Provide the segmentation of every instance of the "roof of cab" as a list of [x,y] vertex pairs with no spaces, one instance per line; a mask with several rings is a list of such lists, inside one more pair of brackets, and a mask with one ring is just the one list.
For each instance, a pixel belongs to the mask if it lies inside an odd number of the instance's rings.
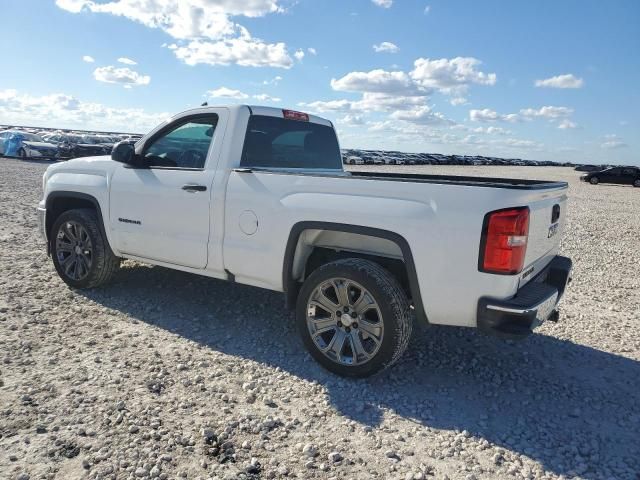
[[[272,106],[249,105],[245,104],[233,104],[231,105],[204,105],[198,108],[226,108],[230,110],[238,110],[244,108],[248,108],[252,115],[273,116],[273,117],[284,118],[284,110],[298,111],[292,109],[272,107]],[[304,112],[300,112],[308,114],[309,122],[321,124],[333,128],[333,125],[331,121],[322,117]]]

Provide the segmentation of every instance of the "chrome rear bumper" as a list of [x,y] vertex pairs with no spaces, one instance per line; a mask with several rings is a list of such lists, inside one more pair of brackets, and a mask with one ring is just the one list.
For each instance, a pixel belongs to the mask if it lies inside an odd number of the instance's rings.
[[566,257],[556,256],[534,279],[519,290],[513,298],[506,300],[495,299],[486,297],[481,298],[478,304],[478,315],[477,320],[478,328],[487,333],[507,338],[522,338],[532,333],[533,329],[547,320],[557,320],[557,306],[565,291],[567,284],[571,281],[572,261]]

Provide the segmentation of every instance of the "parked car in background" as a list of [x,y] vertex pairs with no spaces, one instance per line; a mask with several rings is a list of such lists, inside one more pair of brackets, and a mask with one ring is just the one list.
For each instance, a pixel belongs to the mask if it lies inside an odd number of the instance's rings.
[[46,137],[46,141],[57,144],[58,150],[58,159],[68,159],[80,157],[95,156],[102,155],[110,153],[110,149],[105,148],[104,144],[90,143],[85,142],[85,136],[70,134],[55,134]]
[[18,157],[23,159],[34,158],[45,158],[56,159],[58,150],[56,145],[45,141],[40,136],[27,132],[15,130],[7,130],[0,133],[0,154],[4,156]]
[[581,180],[596,185],[600,183],[604,183],[628,185],[632,185],[635,187],[640,187],[640,168],[634,167],[614,167],[599,171],[589,173],[581,176]]
[[103,147],[103,154],[110,154],[115,142],[111,141],[108,137],[97,135],[91,135],[87,134],[82,136],[83,144],[89,144]]
[[362,165],[364,164],[364,160],[360,157],[356,156],[348,156],[346,159],[346,163],[352,165]]
[[593,172],[602,170],[607,167],[604,167],[600,165],[578,165],[580,166],[576,166],[574,170],[576,171],[587,172]]

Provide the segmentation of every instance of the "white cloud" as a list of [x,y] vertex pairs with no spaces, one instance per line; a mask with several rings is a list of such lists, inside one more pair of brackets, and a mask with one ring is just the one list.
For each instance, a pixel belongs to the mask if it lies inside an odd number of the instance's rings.
[[513,139],[506,139],[502,142],[507,146],[520,148],[531,149],[539,149],[543,147],[541,143],[529,140]]
[[572,74],[564,74],[544,79],[535,81],[535,87],[541,87],[560,88],[565,89],[569,88],[574,89],[581,88],[584,84],[583,78],[578,78]]
[[134,66],[132,65],[137,65],[137,62],[126,57],[121,57],[117,59],[117,61],[124,64]]
[[84,0],[56,0],[56,5],[61,8],[74,13],[78,13],[85,7],[86,1]]
[[391,94],[371,92],[365,92],[360,100],[351,103],[353,111],[372,112],[376,111],[381,112],[401,110],[408,110],[427,105],[428,97],[416,95],[410,96],[405,96],[398,94]]
[[173,50],[176,56],[187,64],[192,66],[197,64],[222,65],[237,64],[241,66],[290,68],[294,63],[288,54],[285,43],[268,44],[253,38],[233,38],[212,42],[195,40],[183,46],[167,47]]
[[564,119],[558,126],[559,129],[573,129],[577,128],[577,124],[567,119]]
[[218,98],[243,99],[249,98],[249,95],[238,90],[232,89],[225,87],[221,87],[214,90],[210,90],[206,92],[207,97]]
[[538,109],[530,108],[520,110],[521,115],[526,118],[537,117],[541,117],[551,119],[557,119],[567,117],[573,113],[573,109],[566,107],[548,106],[544,106]]
[[109,83],[113,83],[133,86],[138,85],[138,86],[147,85],[150,83],[151,77],[147,75],[142,75],[126,67],[119,68],[114,66],[98,67],[94,71],[94,78],[98,81]]
[[364,125],[364,121],[363,116],[359,115],[348,114],[343,116],[343,117],[338,119],[338,123],[347,126],[357,126]]
[[310,47],[307,49],[308,53],[309,53],[313,55],[317,55],[317,52],[315,48],[311,47]]
[[270,66],[288,68],[293,64],[284,43],[268,43],[252,37],[245,27],[231,20],[233,16],[256,17],[284,11],[276,0],[114,0],[100,3],[92,0],[55,0],[58,7],[73,13],[80,13],[84,11],[120,16],[152,28],[160,29],[179,41],[172,49],[179,59],[190,65],[200,64],[223,65],[234,63],[244,66]]
[[84,102],[70,95],[58,93],[42,96],[34,96],[26,94],[21,94],[15,90],[0,90],[0,123],[14,123],[62,128],[75,128],[132,132],[146,132],[171,116],[167,113],[150,113],[141,109],[131,108],[113,108],[102,104]]
[[386,42],[382,42],[379,44],[374,44],[373,46],[374,52],[378,52],[397,53],[399,51],[399,47],[393,43],[392,42],[388,42],[384,41]]
[[[531,108],[521,109],[519,113],[501,114],[493,110],[486,108],[481,110],[475,109],[470,110],[469,114],[471,121],[488,122],[501,121],[512,122],[516,122],[524,120],[530,120],[536,118],[543,118],[552,121],[556,121],[561,119],[565,119],[573,113],[573,109],[568,107],[548,106],[544,106],[537,109]],[[561,127],[564,128],[571,128],[569,127]]]
[[424,11],[424,15],[428,15],[429,14],[431,10],[431,6],[430,5],[426,5],[428,6],[425,6]]
[[608,149],[616,149],[628,147],[628,144],[623,141],[617,134],[609,134],[604,136],[605,140],[600,146],[601,148]]
[[320,112],[337,111],[348,111],[352,109],[352,102],[343,98],[342,100],[319,101],[307,102],[299,102],[298,104],[299,106],[308,108],[312,110]]
[[271,96],[267,94],[257,94],[252,96],[254,98],[261,101],[274,102],[280,102],[281,98]]
[[201,37],[212,39],[218,39],[233,32],[236,27],[228,17],[233,16],[258,17],[271,13],[275,13],[282,10],[278,4],[277,0],[155,0],[151,1],[131,0],[114,0],[100,3],[92,0],[56,0],[57,6],[73,13],[80,13],[83,9],[95,13],[106,13],[136,21],[148,27],[162,29],[176,39],[189,39]]
[[511,134],[511,131],[498,127],[491,126],[487,128],[485,132],[489,134],[507,135]]
[[409,110],[399,110],[392,113],[390,117],[397,120],[401,120],[424,125],[451,125],[453,122],[445,118],[442,113],[432,111],[431,107],[425,105]]
[[499,113],[490,109],[486,108],[481,110],[477,109],[473,109],[469,111],[470,120],[475,121],[483,122],[504,121],[506,120],[506,116]]
[[335,90],[339,91],[358,92],[365,92],[412,95],[421,93],[406,73],[399,71],[392,72],[378,69],[367,72],[352,72],[339,79],[331,79],[331,87]]
[[95,61],[95,60],[92,56],[86,55],[82,57],[82,59],[83,61],[89,63],[94,63]]
[[305,56],[305,54],[303,50],[299,49],[294,53],[294,57],[299,61],[302,61]]
[[393,2],[393,0],[372,0],[373,3],[378,6],[384,8],[389,8],[392,6]]
[[261,101],[266,102],[280,102],[281,98],[276,97],[266,94],[258,94],[250,95],[242,91],[225,87],[221,87],[217,89],[210,90],[205,93],[205,96],[211,98],[220,98],[238,100],[245,100],[251,98]]
[[450,100],[451,105],[456,106],[463,105],[468,103],[466,98],[462,97],[455,97]]
[[445,58],[433,60],[426,58],[419,58],[414,63],[414,68],[409,74],[414,81],[419,85],[423,87],[437,89],[443,93],[454,94],[460,94],[465,92],[470,84],[489,85],[495,85],[497,78],[495,73],[483,73],[476,68],[482,63],[480,60],[470,57],[457,57],[450,59]]
[[280,76],[276,76],[272,79],[263,81],[263,85],[277,85],[283,78]]

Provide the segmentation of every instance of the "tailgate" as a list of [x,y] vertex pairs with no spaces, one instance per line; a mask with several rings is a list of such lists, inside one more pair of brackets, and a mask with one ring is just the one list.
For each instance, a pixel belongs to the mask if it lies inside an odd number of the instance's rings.
[[521,285],[534,277],[536,273],[543,269],[558,252],[566,218],[567,188],[555,190],[551,192],[547,192],[539,198],[529,202],[528,206],[530,210],[529,223],[529,230],[525,260],[525,266],[521,275]]

